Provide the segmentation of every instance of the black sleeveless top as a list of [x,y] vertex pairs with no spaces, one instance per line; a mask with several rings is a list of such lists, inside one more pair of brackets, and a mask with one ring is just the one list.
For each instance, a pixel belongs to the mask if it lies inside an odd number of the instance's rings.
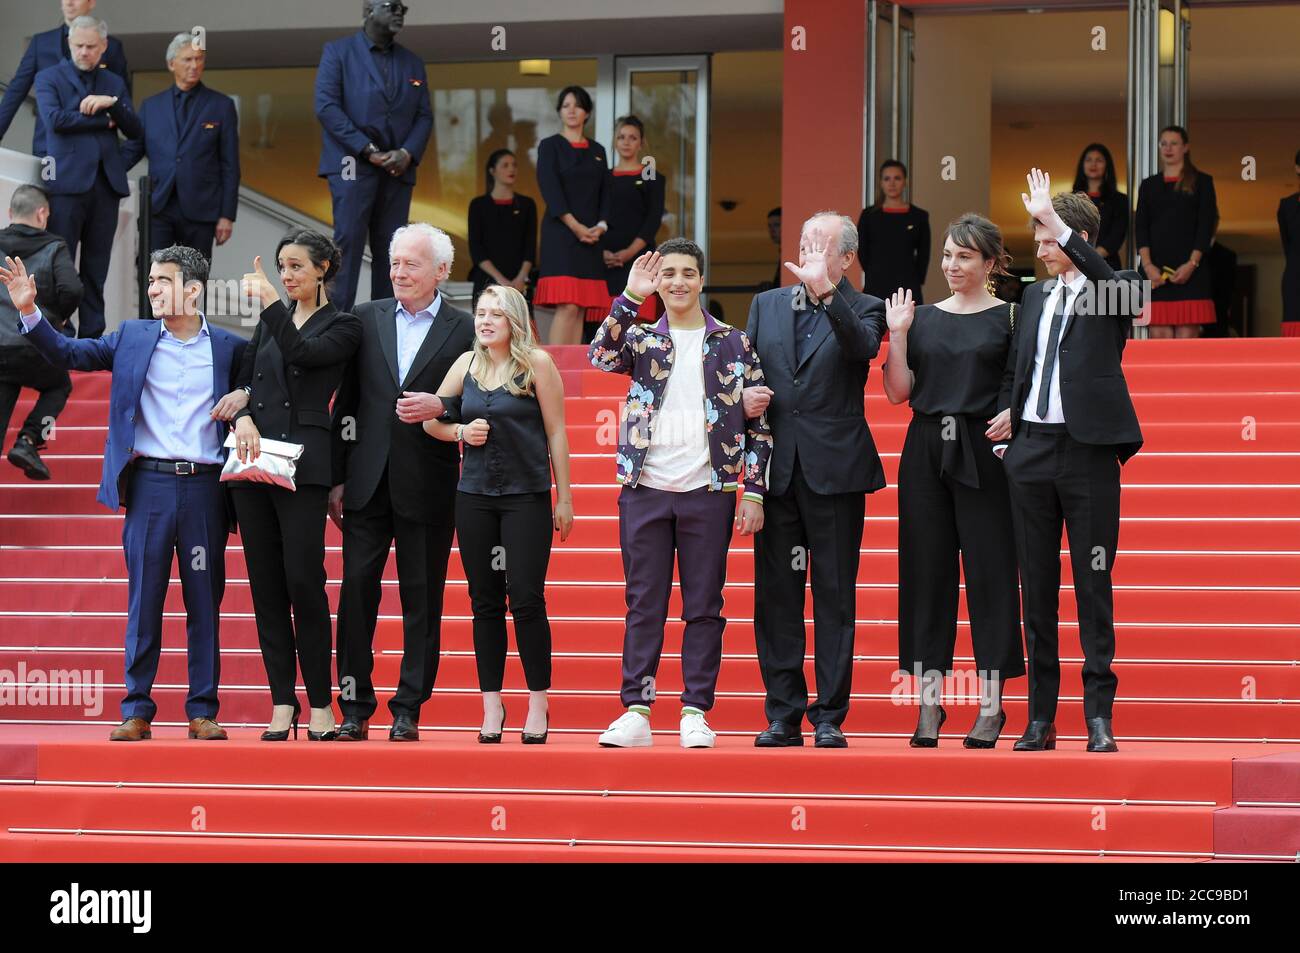
[[480,447],[464,444],[462,473],[459,488],[462,492],[494,496],[514,494],[549,492],[552,486],[548,442],[540,406],[535,395],[522,397],[511,394],[504,385],[488,390],[482,389],[472,375],[472,371],[467,371],[464,380],[460,419],[465,425],[478,418],[486,419],[490,428],[487,441]]

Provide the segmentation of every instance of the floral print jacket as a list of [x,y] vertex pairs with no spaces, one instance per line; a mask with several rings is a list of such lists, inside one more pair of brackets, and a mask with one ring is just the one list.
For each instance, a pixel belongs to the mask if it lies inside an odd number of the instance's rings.
[[[736,491],[743,482],[746,496],[760,500],[766,491],[766,472],[773,445],[766,414],[750,421],[743,416],[742,389],[765,384],[759,360],[745,333],[715,319],[706,312],[703,362],[706,425],[711,464],[710,491]],[[598,369],[632,376],[622,413],[617,461],[617,481],[622,484],[636,486],[645,459],[656,418],[674,362],[674,348],[666,315],[653,325],[636,322],[637,304],[620,294],[589,347],[589,360]]]

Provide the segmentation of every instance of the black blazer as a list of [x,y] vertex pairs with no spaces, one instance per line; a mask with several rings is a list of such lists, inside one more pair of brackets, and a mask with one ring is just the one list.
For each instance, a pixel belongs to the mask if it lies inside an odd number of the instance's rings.
[[343,376],[333,414],[333,485],[344,484],[344,510],[359,510],[371,500],[386,471],[393,512],[404,518],[426,523],[450,522],[461,461],[457,444],[430,438],[419,423],[406,424],[397,419],[395,405],[403,391],[435,393],[458,356],[472,348],[474,336],[470,315],[451,306],[445,297],[404,381],[397,380],[396,298],[386,298],[355,306],[361,325],[361,343]]
[[[1112,280],[1129,283],[1126,313],[1104,313],[1116,309],[1103,307],[1114,296],[1086,285],[1078,301],[1085,306],[1091,293],[1096,314],[1071,314],[1059,342],[1058,365],[1062,406],[1069,435],[1082,444],[1113,445],[1122,463],[1138,452],[1144,441],[1120,363],[1133,317],[1141,312],[1141,277],[1133,270],[1114,271],[1087,240],[1073,230],[1064,250],[1090,283]],[[1031,384],[1039,327],[1045,303],[1058,279],[1049,279],[1030,284],[1022,298],[998,406],[1010,409],[1013,428],[1018,427]],[[1125,304],[1122,295],[1115,301]]]
[[296,483],[303,485],[331,486],[330,405],[346,364],[359,345],[362,330],[356,316],[327,302],[312,315],[300,330],[293,324],[292,313],[279,300],[263,310],[249,347],[245,348],[235,385],[251,387],[250,403],[235,418],[251,415],[262,437],[305,445],[297,466]]
[[768,479],[769,493],[782,494],[788,490],[797,453],[803,475],[812,491],[820,494],[869,493],[885,487],[884,471],[864,414],[864,392],[871,360],[877,355],[885,329],[884,301],[856,290],[843,277],[827,306],[828,319],[806,346],[803,362],[796,362],[794,301],[797,285],[765,291],[753,298],[746,331],[761,361],[766,385],[774,391],[767,413],[774,444]]

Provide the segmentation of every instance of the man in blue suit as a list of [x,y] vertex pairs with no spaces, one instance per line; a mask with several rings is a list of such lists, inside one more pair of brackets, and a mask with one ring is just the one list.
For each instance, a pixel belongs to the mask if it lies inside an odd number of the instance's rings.
[[363,31],[325,45],[318,70],[315,91],[315,112],[322,126],[322,152],[317,174],[328,179],[333,204],[334,238],[343,260],[330,297],[340,310],[352,311],[366,240],[371,244],[372,301],[393,296],[387,251],[393,232],[408,221],[416,171],[432,131],[433,119],[425,68],[418,56],[394,42],[408,8],[399,0],[365,0]]
[[104,294],[121,198],[129,194],[126,170],[119,146],[118,129],[133,140],[143,133],[123,80],[112,72],[97,69],[107,47],[107,24],[89,17],[79,17],[71,26],[69,37],[72,58],[38,73],[35,83],[38,108],[46,124],[47,154],[41,162],[51,205],[49,230],[65,239],[74,257],[82,243],[80,271],[85,293],[78,314],[78,337],[96,338],[105,331]]
[[[31,90],[36,75],[42,70],[70,58],[69,37],[70,24],[79,16],[88,16],[95,7],[95,0],[62,0],[61,7],[65,22],[55,29],[34,35],[0,103],[0,140],[5,135],[14,117]],[[97,68],[110,70],[122,78],[130,92],[131,84],[122,43],[110,35],[105,53]],[[32,153],[37,156],[46,155],[45,130],[39,111],[35,120]]]
[[121,150],[128,170],[147,154],[152,188],[150,230],[150,251],[179,244],[197,249],[210,261],[214,244],[223,245],[231,236],[237,209],[240,177],[238,119],[233,99],[203,85],[206,51],[195,44],[192,33],[180,33],[171,40],[165,60],[176,81],[171,88],[143,101],[138,113],[145,132],[141,139],[128,141]]
[[243,406],[228,407],[246,342],[230,332],[210,326],[197,307],[208,275],[208,263],[196,250],[179,246],[152,253],[149,283],[153,320],[129,320],[99,340],[70,340],[48,325],[36,305],[36,284],[19,259],[6,258],[0,273],[28,339],[52,365],[69,370],[112,372],[108,433],[98,500],[111,510],[126,506],[123,539],[129,583],[123,723],[110,734],[111,741],[149,739],[156,706],[150,695],[160,657],[163,609],[173,557],[177,557],[187,615],[189,690],[185,705],[191,739],[222,740],[227,734],[217,723],[220,653],[218,633],[219,609],[224,590],[224,558],[227,535],[235,529],[227,495],[219,479],[224,459],[225,421]]

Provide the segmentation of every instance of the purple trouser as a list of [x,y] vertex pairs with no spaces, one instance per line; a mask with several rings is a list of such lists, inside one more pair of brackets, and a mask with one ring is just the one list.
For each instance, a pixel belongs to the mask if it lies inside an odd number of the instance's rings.
[[682,652],[683,704],[706,711],[712,707],[720,667],[725,620],[722,615],[727,553],[736,509],[736,493],[712,491],[705,487],[687,492],[669,492],[646,487],[623,486],[619,498],[619,530],[626,584],[626,617],[621,698],[624,705],[652,704],[655,697],[655,677],[661,656],[676,554],[679,569],[685,626]]

